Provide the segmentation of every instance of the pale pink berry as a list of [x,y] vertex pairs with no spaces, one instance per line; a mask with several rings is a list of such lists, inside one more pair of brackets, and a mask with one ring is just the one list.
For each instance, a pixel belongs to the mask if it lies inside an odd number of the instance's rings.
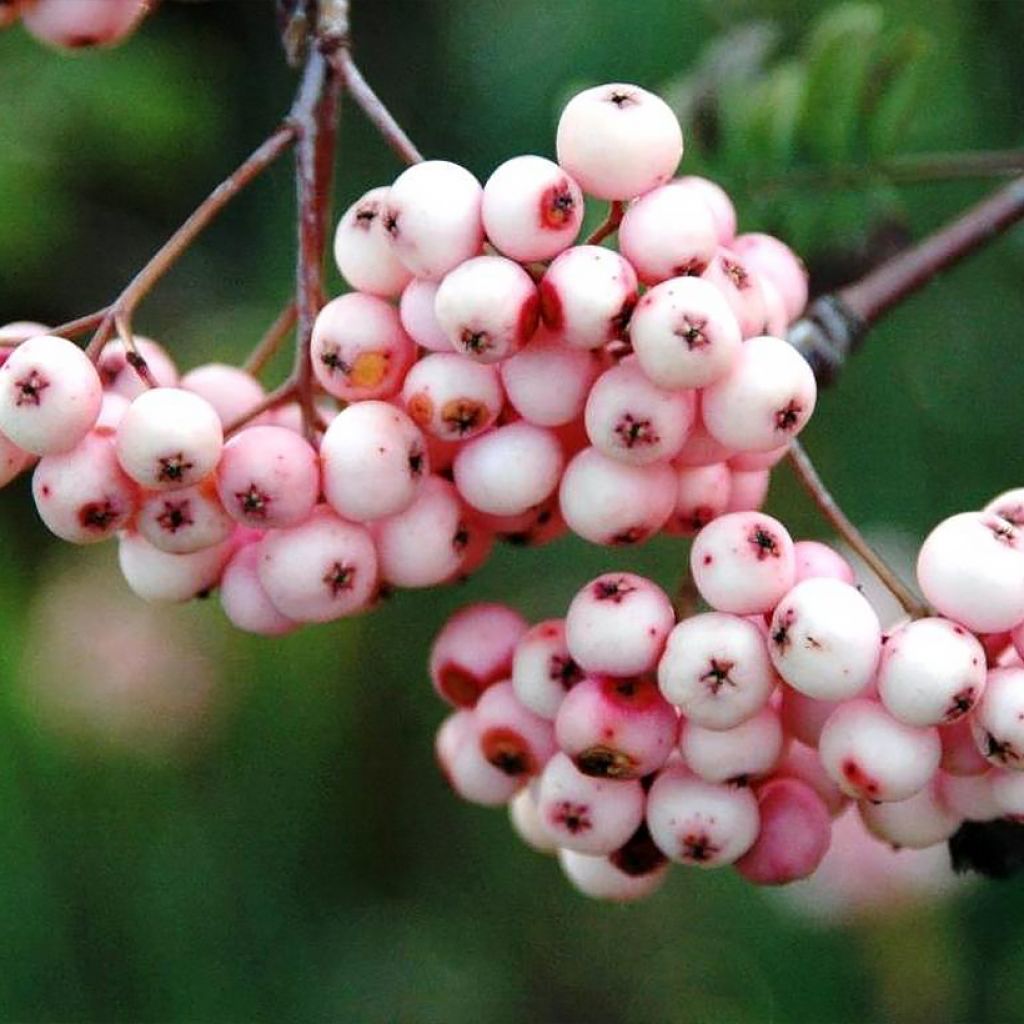
[[[103,347],[96,366],[105,391],[120,395],[132,401],[147,389],[147,385],[134,367],[130,364],[126,347],[120,339],[113,339]],[[174,362],[164,347],[151,339],[134,335],[133,342],[138,354],[145,362],[151,376],[160,387],[177,387],[179,382],[179,372]]]
[[757,333],[779,337],[785,337],[790,320],[787,314],[784,301],[778,290],[771,280],[766,278],[760,278],[760,287],[764,310],[764,318],[763,325]]
[[479,569],[489,560],[496,542],[496,535],[480,523],[467,520],[459,537],[460,556],[458,568],[450,579],[453,582],[463,582]]
[[700,391],[698,393],[697,415],[685,442],[682,448],[673,461],[677,467],[701,467],[717,463],[728,462],[737,454],[735,450],[721,443],[708,432],[704,424],[701,410]]
[[507,803],[523,785],[523,779],[503,773],[484,758],[478,739],[475,719],[470,711],[462,710],[454,713],[447,718],[438,731],[435,743],[435,751],[440,768],[454,791],[465,800],[485,806],[497,806]]
[[32,337],[39,335],[46,335],[50,328],[46,325],[33,321],[12,321],[0,326],[0,344],[4,349],[4,359],[9,356],[11,348],[18,345]]
[[176,489],[197,483],[215,469],[223,450],[223,432],[221,422],[214,408],[204,399],[188,391],[175,388],[156,388],[144,392],[135,399],[121,419],[117,429],[117,455],[124,471],[145,488],[153,490]]
[[748,471],[732,470],[731,474],[729,500],[726,509],[728,513],[760,510],[766,501],[771,481],[771,470],[764,469]]
[[993,770],[990,783],[993,802],[1006,818],[1017,823],[1024,823],[1024,772]]
[[567,249],[550,264],[539,284],[542,317],[545,324],[569,346],[590,349],[597,348],[622,337],[637,301],[637,277],[631,265],[619,254],[602,246],[582,245]]
[[528,846],[539,853],[550,854],[557,850],[557,844],[544,827],[538,808],[539,781],[535,779],[530,785],[520,790],[508,804],[510,822],[517,836]]
[[737,318],[743,337],[748,338],[763,334],[766,317],[766,307],[759,277],[745,259],[729,249],[720,246],[702,275],[705,280],[715,286],[723,296]]
[[444,699],[456,706],[472,707],[484,691],[498,682],[508,679],[512,671],[513,651],[528,629],[525,619],[511,607],[495,603],[480,603],[464,607],[449,618],[434,640],[429,657],[429,673],[436,692]]
[[787,685],[780,687],[781,699],[781,717],[786,732],[802,743],[814,748],[818,746],[822,729],[828,718],[841,702],[835,701],[814,699]]
[[1015,526],[1024,526],[1024,488],[1014,488],[998,495],[985,505],[982,511],[986,513],[991,513],[1009,521]]
[[519,547],[542,546],[564,535],[567,531],[567,527],[558,509],[557,493],[518,516],[493,516],[473,510],[473,519],[485,530],[493,533],[500,539]]
[[217,490],[225,510],[238,522],[259,529],[282,528],[299,524],[311,514],[320,492],[320,469],[313,447],[299,435],[282,426],[248,426],[236,434],[225,444],[216,472]]
[[736,870],[747,880],[757,885],[783,885],[809,876],[815,871],[829,849],[832,832],[832,822],[825,804],[813,789],[801,781],[791,778],[780,778],[769,781],[757,792],[760,827],[756,841],[747,853],[736,862]]
[[654,847],[654,858],[648,849],[654,845],[648,838],[640,855],[635,854],[629,844],[609,856],[591,856],[568,849],[559,849],[558,857],[561,868],[572,886],[585,896],[614,903],[630,903],[650,896],[661,886],[667,874],[668,863]]
[[571,531],[596,544],[615,545],[640,543],[655,534],[670,518],[675,504],[676,478],[672,468],[666,461],[642,466],[628,464],[608,457],[594,448],[587,448],[573,457],[565,468],[559,491],[560,509]]
[[768,613],[791,588],[795,575],[795,559],[792,540],[782,523],[760,512],[740,512],[721,516],[702,529],[693,542],[690,558],[691,571],[695,585],[703,598],[714,610],[741,615]]
[[682,467],[677,470],[677,489],[676,504],[671,518],[665,527],[666,532],[686,536],[693,536],[714,519],[726,512],[731,489],[731,473],[726,463],[713,463],[702,467]]
[[556,138],[558,161],[586,193],[605,200],[625,200],[645,193],[669,180],[675,171],[683,152],[682,132],[674,112],[661,98],[635,85],[623,83],[610,83],[584,90],[571,99],[560,115]]
[[121,535],[118,547],[119,566],[127,584],[138,597],[151,602],[183,602],[205,594],[216,586],[224,567],[234,550],[234,543],[230,539],[212,547],[185,554],[168,553],[153,546],[140,533],[126,532]]
[[671,602],[663,590],[650,580],[632,573],[607,573],[591,581],[578,591],[570,604],[565,621],[566,644],[573,659],[586,672],[624,677],[646,672],[655,668],[675,619]]
[[602,373],[594,383],[586,403],[585,423],[589,439],[595,448],[611,458],[637,466],[671,459],[681,449],[695,417],[696,400],[692,391],[664,390],[651,383],[634,358],[628,358]]
[[773,772],[773,778],[790,778],[799,780],[813,789],[821,799],[832,817],[838,816],[848,805],[849,799],[830,776],[823,765],[816,749],[797,740],[791,740],[787,745],[782,758]]
[[704,177],[689,175],[676,179],[675,187],[689,189],[701,198],[709,208],[715,222],[718,240],[721,245],[728,246],[736,234],[737,218],[734,206],[727,192],[716,183]]
[[695,277],[674,277],[651,288],[638,303],[630,321],[630,339],[642,369],[655,384],[667,388],[689,388],[704,387],[723,377],[730,371],[740,352],[742,337],[736,317],[718,290],[706,281]]
[[[989,770],[984,773],[967,776],[960,776],[940,772],[937,781],[942,800],[952,813],[967,821],[983,822],[994,820],[1003,816],[1004,812],[995,799],[993,783],[997,775],[1002,773],[988,765]],[[1015,776],[1019,773],[1004,773]]]
[[504,399],[498,370],[493,366],[466,359],[454,352],[430,353],[414,364],[406,376],[402,389],[402,401],[410,417],[426,432],[443,440],[455,441],[466,440],[484,431],[496,421],[502,408]]
[[557,750],[552,723],[524,707],[516,696],[511,682],[506,680],[488,688],[481,695],[475,707],[475,716],[479,746],[486,760],[506,774],[520,779],[538,775]]
[[333,251],[338,270],[353,289],[384,298],[397,297],[412,278],[412,274],[399,259],[395,252],[385,225],[387,205],[390,192],[389,187],[379,187],[367,191],[347,209],[340,219],[334,236]]
[[229,538],[234,530],[235,522],[225,510],[217,493],[216,483],[213,478],[208,478],[197,484],[183,489],[147,492],[142,495],[134,527],[154,546],[169,553],[186,554],[219,544]]
[[846,794],[857,799],[887,802],[905,800],[925,787],[937,771],[942,753],[937,729],[910,726],[896,720],[878,703],[865,698],[842,702],[830,715],[822,730],[818,748],[822,762],[829,774]]
[[425,442],[420,430],[403,411],[388,403],[377,401],[366,401],[349,405],[331,422],[321,442],[320,454],[323,471],[323,491],[325,499],[342,517],[359,522],[377,519],[404,511],[412,504],[430,468]]
[[298,624],[281,613],[270,600],[259,578],[260,546],[256,543],[250,543],[243,546],[234,554],[224,569],[220,582],[219,595],[222,608],[229,621],[237,628],[250,633],[266,636],[281,636],[298,629]]
[[730,371],[704,390],[701,406],[702,418],[707,430],[722,444],[744,451],[769,451],[796,437],[809,420],[816,403],[816,385],[813,372],[804,358],[785,341],[766,335],[752,338],[742,345]]
[[743,452],[735,454],[728,459],[729,468],[742,472],[747,472],[772,468],[785,458],[789,451],[791,445],[787,442],[775,448],[764,452]]
[[36,456],[68,452],[81,441],[96,422],[102,401],[102,387],[95,369],[83,351],[66,339],[47,335],[37,335],[20,344],[0,368],[0,430],[12,443]]
[[452,347],[467,357],[485,363],[498,362],[514,354],[530,339],[537,327],[539,314],[539,299],[536,286],[528,273],[514,261],[496,256],[480,256],[461,263],[441,280],[435,299],[435,314]]
[[383,299],[354,292],[336,298],[323,307],[316,319],[312,337],[310,358],[318,382],[332,396],[349,402],[373,398],[388,398],[398,392],[407,371],[415,357],[415,345],[402,328],[397,311]]
[[557,335],[541,326],[527,346],[518,353],[500,364],[501,379],[511,406],[527,421],[545,427],[560,426],[571,422],[581,415],[590,389],[600,369],[598,358],[593,352],[567,345]]
[[708,729],[732,729],[761,711],[767,704],[775,685],[775,678],[764,637],[760,630],[747,619],[718,612],[711,612],[692,616],[678,623],[669,634],[664,651],[658,665],[658,682],[663,696],[680,709],[689,722]]
[[550,619],[536,624],[518,640],[513,656],[511,677],[517,696],[523,705],[544,718],[554,719],[567,692],[583,678],[583,673],[569,652],[565,637],[564,619]]
[[283,529],[269,532],[260,543],[259,580],[272,603],[284,616],[299,622],[327,622],[364,610],[374,596],[377,585],[377,558],[373,542],[367,530],[360,525],[346,522],[325,506],[319,506],[303,523]]
[[563,466],[563,453],[557,438],[552,432],[524,421],[519,421],[490,431],[465,444],[457,454],[453,466],[455,484],[465,501],[474,508],[492,515],[517,515],[542,502],[552,494],[558,486]]
[[849,562],[841,555],[828,545],[817,541],[805,540],[795,542],[794,549],[796,560],[796,582],[815,577],[830,577],[851,585],[855,583],[855,573]]
[[584,214],[583,194],[574,180],[555,163],[539,156],[523,155],[507,160],[494,171],[484,186],[482,206],[483,226],[490,242],[505,256],[524,263],[551,259],[570,246],[578,234]]
[[384,225],[396,255],[416,277],[439,281],[461,263],[479,254],[484,240],[481,212],[483,190],[476,178],[467,169],[448,161],[432,160],[415,164],[399,175],[391,187],[384,216]]
[[5,486],[31,465],[33,456],[16,445],[0,432],[0,487]]
[[729,729],[711,729],[697,724],[691,719],[684,721],[680,730],[679,749],[688,768],[695,774],[707,781],[746,784],[752,780],[770,774],[781,758],[784,748],[784,736],[778,713],[768,705],[755,714]]
[[127,525],[138,504],[138,488],[119,467],[111,437],[93,431],[88,434],[71,451],[44,456],[37,465],[32,480],[33,497],[40,517],[51,532],[70,543],[87,544],[105,540]]
[[448,336],[438,322],[435,313],[435,305],[438,283],[415,277],[403,290],[399,308],[400,321],[403,328],[416,344],[425,349],[436,352],[451,353],[452,346]]
[[472,532],[469,516],[454,486],[446,480],[430,474],[423,482],[412,504],[402,512],[373,522],[372,527],[379,558],[381,579],[394,586],[408,588],[433,586],[446,581],[457,575]]
[[970,720],[976,744],[985,758],[998,767],[1024,770],[1024,667],[993,668],[988,674],[984,693]]
[[28,32],[41,42],[51,46],[68,49],[116,45],[128,37],[151,8],[148,0],[36,0],[21,9],[22,20]]
[[907,623],[889,636],[883,648],[878,670],[878,690],[881,701],[893,716],[911,725],[942,725],[954,722],[970,712],[982,695],[986,678],[986,661],[984,651],[977,639],[963,627],[947,619],[927,618]]
[[260,404],[265,397],[264,387],[253,376],[240,368],[220,363],[209,363],[194,368],[183,375],[179,386],[203,397],[215,410],[225,426],[248,414]]
[[943,772],[957,776],[965,776],[983,774],[988,771],[991,766],[979,749],[975,742],[971,724],[970,716],[964,716],[939,730],[942,743],[942,758],[941,765]]
[[779,602],[771,619],[769,651],[775,668],[789,685],[817,700],[840,700],[856,696],[871,682],[877,668],[881,651],[881,627],[877,616],[867,599],[853,586],[833,578],[819,577],[805,580],[792,588]]
[[879,803],[860,801],[858,811],[865,826],[877,839],[899,848],[924,849],[946,841],[957,831],[964,820],[948,806],[944,800],[938,778],[905,800]]
[[749,788],[706,782],[689,773],[681,764],[675,763],[665,768],[654,782],[648,794],[646,820],[652,839],[670,860],[703,868],[714,868],[735,862],[750,849],[757,837],[760,825],[757,800]]
[[641,783],[637,780],[620,780],[597,778],[582,774],[563,752],[551,758],[541,776],[538,789],[537,808],[543,827],[559,846],[592,855],[610,853],[624,844],[643,821],[645,798]]
[[942,615],[958,622],[975,632],[994,633],[1012,629],[1024,619],[1024,535],[1008,521],[992,513],[966,512],[948,518],[935,527],[922,544],[917,561],[917,579],[925,598]]
[[679,726],[677,712],[664,699],[651,679],[588,676],[573,687],[563,700],[555,720],[555,731],[559,747],[585,775],[618,779],[638,778],[651,774],[663,765],[671,753],[678,736]]
[[640,281],[648,285],[655,285],[668,279],[702,274],[718,248],[717,228],[710,209],[702,197],[691,188],[671,182],[643,195],[627,207],[618,231],[619,247],[622,254],[633,266]]
[[731,249],[744,260],[745,264],[766,282],[770,282],[782,300],[787,320],[791,321],[799,317],[807,304],[808,292],[808,275],[803,263],[787,245],[771,235],[760,233],[750,233],[737,236],[730,245]]

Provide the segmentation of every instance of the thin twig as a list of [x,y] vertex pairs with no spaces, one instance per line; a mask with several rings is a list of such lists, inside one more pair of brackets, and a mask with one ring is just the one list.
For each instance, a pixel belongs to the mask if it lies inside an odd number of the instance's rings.
[[621,222],[624,212],[624,205],[619,199],[611,202],[606,218],[591,234],[586,240],[584,244],[597,245],[617,230]]
[[244,362],[242,368],[251,375],[258,376],[277,352],[285,339],[296,324],[297,314],[295,302],[291,300],[270,326]]
[[847,544],[870,568],[901,605],[908,614],[915,618],[927,616],[930,610],[912,593],[895,572],[869,543],[845,514],[824,484],[811,459],[799,441],[795,440],[791,443],[787,458],[797,478],[824,517]]
[[48,333],[53,336],[69,338],[94,330],[102,323],[109,311],[109,307],[107,307],[49,329]]

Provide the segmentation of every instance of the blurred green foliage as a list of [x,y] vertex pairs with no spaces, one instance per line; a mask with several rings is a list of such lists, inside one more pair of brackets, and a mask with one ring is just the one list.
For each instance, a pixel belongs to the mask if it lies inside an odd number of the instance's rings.
[[[639,569],[672,586],[686,549],[666,540],[629,552],[600,550],[568,538],[545,550],[503,550],[475,580],[442,593],[402,593],[373,615],[267,642],[227,631],[214,601],[165,613],[167,648],[186,642],[216,665],[217,712],[192,742],[145,749],[54,726],[44,691],[48,647],[96,644],[95,626],[45,618],[55,579],[90,555],[56,547],[35,520],[24,481],[1,493],[0,676],[0,1019],[15,1021],[691,1022],[1016,1021],[1024,1014],[1024,883],[980,884],[940,907],[910,907],[880,921],[823,929],[726,873],[676,872],[650,904],[624,910],[592,904],[572,893],[553,864],[514,842],[502,815],[457,803],[434,770],[431,742],[442,712],[427,686],[423,664],[431,636],[447,613],[472,598],[507,599],[533,617],[558,614],[582,580],[611,565]],[[1019,146],[1024,7],[1018,0],[918,0],[841,6],[812,0],[572,0],[353,1],[355,39],[365,72],[422,148],[482,174],[515,152],[551,153],[558,106],[579,85],[624,78],[663,89],[689,125],[686,169],[709,172],[735,190],[743,226],[779,231],[806,253],[816,282],[832,282],[909,236],[919,236],[986,192],[986,182],[896,183],[883,172],[892,156]],[[112,53],[53,55],[16,30],[0,35],[0,319],[63,320],[105,304],[217,180],[260,140],[286,109],[294,79],[279,57],[270,0],[167,4],[130,44]],[[1024,250],[1019,230],[892,314],[822,403],[805,440],[848,511],[862,526],[917,540],[933,521],[1022,481],[1019,454]],[[241,358],[290,293],[294,242],[291,178],[286,165],[273,169],[211,229],[147,302],[136,324],[168,345],[182,365]],[[340,143],[339,207],[398,168],[355,111],[345,110]],[[800,537],[825,533],[782,470],[770,503]],[[106,574],[94,585],[119,596],[124,587]]]

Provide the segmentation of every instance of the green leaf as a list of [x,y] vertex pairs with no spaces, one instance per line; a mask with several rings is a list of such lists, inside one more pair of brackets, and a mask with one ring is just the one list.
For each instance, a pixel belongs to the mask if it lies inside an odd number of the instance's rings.
[[921,98],[926,60],[933,46],[932,37],[925,30],[908,28],[885,40],[883,51],[877,61],[872,77],[872,88],[865,105],[867,147],[870,154],[875,157],[885,156],[904,146],[906,130]]

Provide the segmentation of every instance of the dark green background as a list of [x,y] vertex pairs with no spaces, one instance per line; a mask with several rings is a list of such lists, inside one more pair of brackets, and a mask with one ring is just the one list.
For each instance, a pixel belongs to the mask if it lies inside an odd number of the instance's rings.
[[[671,587],[686,548],[667,540],[624,554],[565,539],[547,550],[504,550],[468,585],[431,593],[401,593],[375,614],[276,640],[249,639],[227,630],[216,603],[158,612],[155,626],[173,664],[191,673],[182,645],[194,647],[216,668],[216,711],[198,735],[177,744],[132,737],[131,719],[114,740],[64,714],[58,726],[44,692],[102,689],[104,673],[86,664],[126,588],[101,569],[57,616],[54,589],[71,567],[114,562],[113,547],[89,553],[58,546],[38,525],[24,480],[0,493],[0,1019],[9,1020],[647,1022],[1015,1021],[1024,1016],[1024,883],[980,883],[938,906],[915,905],[867,922],[820,928],[730,874],[678,870],[649,904],[623,909],[586,902],[564,883],[555,864],[520,847],[502,816],[455,801],[433,767],[432,734],[443,714],[423,671],[430,638],[448,612],[471,598],[506,599],[533,617],[558,613],[585,578],[609,566],[638,567]],[[19,29],[0,35],[0,322],[30,317],[56,323],[105,304],[208,189],[261,139],[288,107],[294,79],[279,56],[270,2],[170,3],[123,49],[65,57],[40,48]],[[516,152],[550,153],[558,107],[575,86],[617,78],[661,88],[688,72],[719,33],[762,17],[775,23],[781,55],[797,55],[816,1],[648,0],[352,0],[357,52],[367,74],[427,155],[459,160],[481,176]],[[822,403],[804,439],[850,514],[861,525],[917,543],[933,522],[1020,482],[1024,239],[1019,231],[931,286],[889,318]],[[289,295],[294,248],[291,177],[286,163],[273,170],[215,225],[145,305],[135,324],[165,343],[182,365],[241,358]],[[923,234],[994,186],[980,182],[836,188],[763,186],[794,169],[875,160],[849,132],[835,151],[788,153],[776,164],[726,117],[719,149],[700,164],[734,184],[744,225],[786,231],[805,252],[818,281],[880,253],[888,241]],[[1016,0],[911,0],[884,4],[888,26],[919,25],[931,39],[917,104],[895,145],[899,153],[1009,147],[1021,144],[1024,5]],[[343,112],[338,207],[399,169],[354,109]],[[782,469],[770,502],[797,536],[827,536]],[[819,138],[834,137],[844,112],[826,103]],[[99,587],[114,610],[89,613],[89,586]],[[819,87],[842,91],[843,65]]]

